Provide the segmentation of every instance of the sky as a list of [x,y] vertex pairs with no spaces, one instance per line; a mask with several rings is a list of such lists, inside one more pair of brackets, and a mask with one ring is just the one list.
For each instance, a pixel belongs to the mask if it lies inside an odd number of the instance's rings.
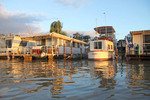
[[28,36],[26,35],[43,34],[49,32],[50,28],[50,24],[54,21],[60,20],[62,22],[63,26],[62,30],[66,32],[69,36],[73,36],[71,35],[75,33],[78,32],[81,34],[93,36],[94,38],[95,34],[94,28],[96,27],[108,25],[106,26],[113,26],[116,32],[116,36],[117,40],[122,39],[128,34],[132,31],[146,30],[150,30],[150,0],[0,0],[0,34],[8,34],[10,33]]

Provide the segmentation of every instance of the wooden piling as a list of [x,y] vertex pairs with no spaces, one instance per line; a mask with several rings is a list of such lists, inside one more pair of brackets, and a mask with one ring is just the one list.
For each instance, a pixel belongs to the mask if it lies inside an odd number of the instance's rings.
[[63,49],[64,57],[65,58],[66,57],[65,48],[65,42],[63,47],[64,51]]
[[24,55],[23,58],[24,56],[24,60],[27,60],[31,61],[32,60],[32,56],[28,55]]
[[80,45],[80,57],[82,60],[82,47]]
[[71,40],[71,59],[73,59],[73,42]]
[[48,60],[53,60],[53,55],[48,55]]

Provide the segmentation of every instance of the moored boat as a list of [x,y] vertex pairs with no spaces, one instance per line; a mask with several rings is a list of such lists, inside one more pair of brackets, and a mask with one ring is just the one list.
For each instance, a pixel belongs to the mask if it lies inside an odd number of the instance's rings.
[[[115,37],[113,33],[115,32],[112,26],[110,27],[111,26],[107,26],[103,27],[99,27],[94,29],[100,34],[100,36],[100,37],[92,41],[90,41],[90,51],[88,53],[88,59],[93,60],[102,60],[115,59],[116,55],[115,54],[115,47],[117,47],[113,44],[115,44]],[[107,34],[104,35],[106,36],[101,36],[102,34],[106,33],[107,32]],[[103,32],[105,31],[106,31],[106,32]]]
[[91,41],[90,44],[90,51],[88,53],[88,59],[95,60],[106,60],[114,58],[115,54],[113,43],[112,41],[108,40],[93,40],[95,41]]

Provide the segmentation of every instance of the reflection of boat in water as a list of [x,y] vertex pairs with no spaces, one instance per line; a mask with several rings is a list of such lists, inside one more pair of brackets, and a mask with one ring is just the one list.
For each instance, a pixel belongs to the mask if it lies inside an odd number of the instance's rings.
[[117,68],[116,61],[93,61],[93,64],[92,65],[94,66],[94,70],[97,75],[104,78],[109,79],[110,79],[115,76],[115,74],[117,69],[116,66]]
[[[95,41],[90,41],[90,50],[88,54],[88,59],[95,60],[105,60],[115,58],[115,52],[114,50],[116,46],[115,44],[117,43],[115,43],[116,41],[114,33],[115,31],[112,26],[106,26],[104,27],[99,27],[95,28],[95,32],[96,30],[100,35],[100,37],[94,40]],[[101,36],[103,33],[105,36]]]

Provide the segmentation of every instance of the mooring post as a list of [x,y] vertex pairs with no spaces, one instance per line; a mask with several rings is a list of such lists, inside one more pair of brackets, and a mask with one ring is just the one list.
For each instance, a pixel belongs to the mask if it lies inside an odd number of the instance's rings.
[[9,51],[7,49],[6,53],[7,51],[7,58],[9,61],[10,58]]
[[63,47],[64,51],[63,49],[64,57],[65,58],[66,57],[65,50],[65,42]]
[[73,59],[73,41],[71,41],[71,59]]
[[80,44],[80,57],[82,60],[82,46]]
[[51,54],[52,55],[48,55],[48,60],[53,60],[53,55]]

